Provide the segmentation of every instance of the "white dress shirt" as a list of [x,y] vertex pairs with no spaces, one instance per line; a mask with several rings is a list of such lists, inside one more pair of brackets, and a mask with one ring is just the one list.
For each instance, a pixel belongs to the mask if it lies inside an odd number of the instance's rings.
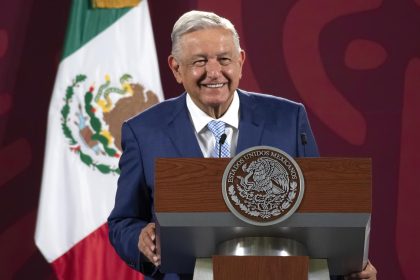
[[[211,131],[208,129],[207,124],[214,119],[201,110],[193,101],[187,93],[186,102],[190,117],[195,130],[195,134],[199,145],[204,157],[211,157],[213,151],[216,143],[216,141]],[[217,120],[225,122],[226,125],[225,132],[227,136],[226,141],[230,146],[230,154],[232,158],[236,154],[236,150],[238,138],[239,116],[239,96],[235,90],[233,97],[233,100],[225,114]]]

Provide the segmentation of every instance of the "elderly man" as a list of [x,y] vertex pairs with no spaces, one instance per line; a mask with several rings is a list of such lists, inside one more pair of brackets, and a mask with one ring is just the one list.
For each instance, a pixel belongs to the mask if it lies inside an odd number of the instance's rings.
[[[230,157],[252,146],[265,145],[279,148],[294,157],[305,156],[318,156],[318,150],[303,105],[281,98],[268,95],[252,93],[237,89],[242,75],[242,67],[245,60],[245,52],[241,49],[237,32],[230,21],[213,13],[192,11],[185,14],[175,23],[172,34],[172,52],[168,59],[169,66],[178,82],[184,86],[186,92],[178,97],[163,102],[124,123],[122,129],[122,140],[123,152],[120,162],[121,173],[118,184],[115,206],[109,218],[110,239],[118,254],[133,268],[154,279],[190,279],[191,275],[162,274],[159,270],[160,260],[155,243],[156,238],[153,208],[154,180],[154,160],[159,157],[216,157],[220,154],[225,157]],[[220,145],[220,138],[224,133],[226,140]]]

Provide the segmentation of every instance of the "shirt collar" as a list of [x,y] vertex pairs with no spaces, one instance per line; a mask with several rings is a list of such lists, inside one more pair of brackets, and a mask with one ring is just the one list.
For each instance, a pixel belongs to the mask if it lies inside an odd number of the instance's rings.
[[[197,133],[200,133],[207,125],[210,121],[215,119],[208,115],[203,111],[194,103],[189,94],[187,94],[186,100],[186,104],[192,120],[195,129]],[[216,120],[224,122],[230,126],[238,129],[239,125],[239,104],[240,106],[239,97],[236,90],[233,95],[233,100],[225,114],[220,118]]]

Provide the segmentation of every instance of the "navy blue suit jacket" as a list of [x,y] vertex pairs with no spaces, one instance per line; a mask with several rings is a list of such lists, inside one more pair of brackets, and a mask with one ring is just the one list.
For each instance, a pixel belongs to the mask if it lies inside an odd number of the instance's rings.
[[[164,101],[124,123],[122,127],[122,142],[123,152],[119,165],[121,172],[118,182],[118,186],[114,208],[108,220],[110,241],[121,258],[130,266],[146,275],[151,275],[156,272],[152,264],[145,261],[145,257],[139,253],[137,245],[141,229],[153,220],[154,163],[156,158],[163,157],[203,157],[195,135],[186,104],[186,93],[178,97]],[[240,105],[239,133],[236,154],[253,146],[264,145],[276,147],[295,157],[307,156],[312,157],[318,156],[318,150],[308,120],[304,105],[281,98],[268,95],[252,93],[238,90]],[[307,143],[304,148],[301,140],[301,133],[306,133]],[[175,276],[166,278],[177,279]]]

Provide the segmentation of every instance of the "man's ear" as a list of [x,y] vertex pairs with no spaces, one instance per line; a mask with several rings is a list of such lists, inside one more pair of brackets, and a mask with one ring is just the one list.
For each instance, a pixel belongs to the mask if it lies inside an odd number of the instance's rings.
[[172,71],[173,74],[175,78],[178,83],[182,84],[182,78],[180,73],[179,70],[180,65],[179,64],[175,57],[172,55],[171,54],[168,58],[168,62],[169,66]]
[[243,65],[245,61],[246,55],[244,50],[240,50],[239,59],[240,69],[240,73],[239,78],[242,78],[242,71]]

